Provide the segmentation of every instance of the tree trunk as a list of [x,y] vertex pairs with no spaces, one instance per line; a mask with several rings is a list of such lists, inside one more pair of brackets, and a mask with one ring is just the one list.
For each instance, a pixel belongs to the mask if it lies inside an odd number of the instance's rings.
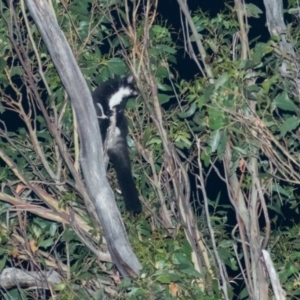
[[105,236],[111,256],[118,269],[123,276],[135,276],[139,273],[141,266],[130,245],[127,236],[121,216],[115,201],[113,192],[107,182],[102,145],[96,114],[92,101],[91,94],[75,60],[73,54],[67,41],[56,21],[48,4],[45,0],[25,0],[31,15],[40,31],[41,35],[59,74],[63,84],[70,98],[75,111],[78,122],[78,128],[81,145],[80,156],[81,166],[88,191],[96,210],[97,215]]

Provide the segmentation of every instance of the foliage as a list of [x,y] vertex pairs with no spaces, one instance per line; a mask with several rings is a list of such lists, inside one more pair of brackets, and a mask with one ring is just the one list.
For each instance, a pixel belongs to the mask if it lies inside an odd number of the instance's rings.
[[[78,139],[70,103],[36,27],[24,14],[21,5],[6,7],[2,1],[0,25],[0,119],[0,180],[2,184],[0,195],[0,269],[11,267],[40,271],[52,268],[58,271],[64,280],[53,289],[29,290],[14,287],[2,293],[4,298],[23,299],[30,297],[44,298],[56,296],[60,299],[194,299],[221,299],[228,290],[227,299],[249,299],[249,291],[245,284],[255,284],[244,271],[248,267],[246,262],[256,245],[260,246],[266,241],[282,285],[290,299],[299,297],[298,229],[299,165],[299,122],[298,93],[291,76],[283,76],[281,70],[285,57],[277,48],[278,37],[272,36],[269,41],[256,38],[248,43],[249,55],[243,58],[243,42],[232,41],[241,26],[231,7],[227,5],[227,11],[211,17],[198,10],[191,18],[197,33],[185,38],[186,45],[199,45],[200,39],[204,49],[189,50],[190,57],[201,57],[202,61],[199,70],[202,74],[189,81],[177,72],[180,47],[174,42],[178,37],[167,23],[155,19],[155,8],[149,4],[135,9],[134,4],[117,0],[113,1],[74,1],[67,3],[53,2],[56,16],[90,88],[112,77],[136,72],[141,95],[136,102],[130,100],[127,108],[130,132],[128,142],[132,155],[134,177],[148,211],[135,219],[125,213],[122,200],[118,201],[132,245],[143,266],[140,279],[121,279],[111,262],[98,260],[82,242],[82,236],[104,251],[106,246],[101,235],[101,230],[84,206],[84,184],[80,175]],[[248,218],[257,228],[255,242],[251,241],[240,224]],[[262,18],[260,8],[248,3],[248,17]],[[291,23],[289,29],[296,50],[299,28]],[[190,202],[196,215],[192,229],[188,225]],[[181,203],[178,190],[182,184],[187,201]],[[240,196],[244,200],[245,216],[239,211]],[[108,177],[114,187],[114,173],[109,168]],[[183,185],[184,169],[191,185]],[[177,175],[183,181],[176,185],[173,180]],[[293,15],[295,4],[291,2],[289,12]],[[238,186],[233,186],[231,179],[237,177]],[[145,32],[150,37],[145,47]],[[254,246],[245,249],[241,244]],[[169,159],[176,154],[180,159]]]
[[[274,39],[267,42],[249,42],[250,49],[250,55],[248,59],[236,59],[242,51],[241,46],[233,49],[236,58],[233,62],[230,58],[229,48],[231,41],[225,37],[231,30],[235,31],[236,24],[228,21],[225,14],[209,21],[202,14],[200,18],[194,18],[195,25],[199,33],[205,32],[204,46],[207,53],[214,53],[215,57],[210,61],[209,66],[217,78],[208,85],[203,79],[199,85],[196,79],[193,86],[185,85],[186,93],[193,103],[197,103],[197,108],[190,117],[189,124],[192,129],[199,127],[201,157],[207,166],[217,160],[223,160],[225,167],[225,176],[217,174],[226,181],[228,190],[233,188],[232,183],[228,178],[236,175],[241,189],[238,193],[243,197],[245,202],[235,199],[234,193],[230,196],[231,200],[238,207],[237,214],[245,221],[246,231],[248,231],[246,219],[250,216],[252,225],[257,222],[260,234],[265,239],[269,240],[270,229],[281,225],[285,216],[289,215],[289,221],[299,219],[297,200],[299,178],[297,174],[299,163],[297,151],[299,147],[298,139],[299,111],[297,104],[299,96],[295,89],[295,84],[289,76],[280,76],[281,69],[284,62],[278,58],[278,52]],[[230,141],[230,169],[226,173],[226,158],[228,161],[228,141]],[[248,297],[244,290],[238,298]],[[251,210],[257,205],[255,215],[251,215]],[[254,244],[249,236],[249,244],[254,248]],[[258,216],[258,207],[262,207],[261,212]],[[245,236],[240,232],[240,237],[244,240]],[[286,291],[292,291],[291,287],[286,287]],[[265,204],[268,209],[269,213],[264,209]],[[246,214],[241,210],[248,209]],[[253,158],[259,158],[256,162]],[[255,161],[254,170],[252,164]],[[243,255],[247,254],[243,249]],[[249,252],[253,253],[250,247]]]

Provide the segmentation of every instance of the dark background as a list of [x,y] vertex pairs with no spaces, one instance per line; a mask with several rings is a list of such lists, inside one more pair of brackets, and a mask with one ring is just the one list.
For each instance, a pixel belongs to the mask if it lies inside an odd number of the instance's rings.
[[[180,11],[177,0],[160,0],[158,6],[158,11],[162,18],[170,24],[172,29],[171,32],[174,32],[174,40],[177,40],[178,32],[181,32]],[[225,0],[211,0],[207,1],[191,0],[187,1],[192,16],[199,9],[208,13],[211,18],[216,17],[218,13],[220,13],[226,9]],[[177,69],[182,78],[189,80],[193,79],[195,75],[200,72],[194,62],[184,52],[182,36],[181,36],[182,46],[178,40],[179,46],[183,47],[180,50],[177,58],[178,62]],[[264,15],[260,19],[255,18],[251,18],[248,20],[250,25],[249,40],[259,37],[258,41],[266,41],[270,38],[266,23],[266,19]],[[265,13],[263,2],[262,0],[251,0],[246,3],[252,3],[260,8]],[[227,3],[234,7],[233,1]]]
[[[193,80],[197,75],[201,75],[195,63],[184,51],[184,47],[182,35],[178,41],[178,32],[181,32],[180,9],[177,0],[159,0],[158,11],[161,15],[162,20],[166,20],[171,27],[171,32],[173,32],[174,41],[177,41],[177,45],[182,48],[178,52],[176,69],[180,75],[180,79]],[[227,225],[226,229],[229,237],[233,228],[236,224],[236,216],[234,210],[230,208],[231,206],[226,186],[220,179],[216,173],[212,172],[208,178],[206,185],[206,190],[209,200],[215,201],[220,193],[220,200],[219,204],[223,205],[222,209],[227,206]],[[266,23],[265,9],[262,0],[249,0],[245,3],[252,3],[261,9],[262,13],[259,18],[248,18],[250,28],[248,37],[250,42],[255,39],[255,43],[260,42],[266,42],[271,38]],[[272,221],[272,230],[275,231],[284,226],[290,227],[299,222],[299,216],[294,209],[290,208],[290,204],[286,204],[281,207],[283,215],[274,221],[274,219],[279,215],[269,208],[269,216]],[[216,17],[218,13],[222,13],[225,9],[225,1],[221,0],[200,1],[198,0],[187,0],[192,17],[199,8],[206,13],[212,18]],[[195,195],[201,193],[196,190],[195,177],[190,173],[191,188],[194,193],[191,198],[192,202]],[[240,270],[235,272],[228,268],[228,275],[233,278],[240,274]],[[224,175],[223,164],[219,161],[216,165],[222,175]],[[291,16],[286,13],[284,17],[286,23],[291,22]],[[235,286],[235,293],[238,293],[245,287]],[[259,220],[261,228],[264,228],[266,222],[263,219]],[[201,204],[196,209],[197,214],[202,211]],[[288,1],[283,1],[285,10],[288,6]],[[232,0],[229,4],[233,7],[234,4]],[[270,199],[267,199],[267,204],[270,203]],[[201,195],[198,195],[202,203]],[[236,14],[233,10],[231,14]],[[209,170],[204,170],[205,173]],[[298,194],[295,190],[295,194]]]

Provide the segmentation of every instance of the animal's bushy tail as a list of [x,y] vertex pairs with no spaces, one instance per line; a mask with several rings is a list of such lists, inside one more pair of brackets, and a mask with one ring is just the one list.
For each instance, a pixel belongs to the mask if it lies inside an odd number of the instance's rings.
[[117,149],[108,150],[108,155],[113,165],[116,172],[118,183],[122,193],[125,203],[126,209],[136,214],[140,213],[142,210],[142,206],[139,197],[132,175],[129,154],[128,149],[126,144],[121,146],[115,148]]

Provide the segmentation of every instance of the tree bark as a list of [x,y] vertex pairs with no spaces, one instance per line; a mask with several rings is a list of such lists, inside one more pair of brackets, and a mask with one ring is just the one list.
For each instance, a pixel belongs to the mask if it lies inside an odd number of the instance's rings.
[[70,98],[75,111],[78,122],[78,128],[81,145],[80,154],[80,162],[88,192],[95,206],[96,212],[105,235],[110,253],[114,262],[121,274],[125,277],[138,275],[141,268],[141,266],[130,245],[127,236],[121,216],[115,201],[113,192],[108,183],[106,177],[106,172],[104,164],[104,157],[101,138],[94,106],[93,106],[91,94],[79,68],[76,63],[69,45],[56,20],[48,4],[45,0],[25,0],[26,3],[32,17],[39,30],[61,79],[64,86]]

